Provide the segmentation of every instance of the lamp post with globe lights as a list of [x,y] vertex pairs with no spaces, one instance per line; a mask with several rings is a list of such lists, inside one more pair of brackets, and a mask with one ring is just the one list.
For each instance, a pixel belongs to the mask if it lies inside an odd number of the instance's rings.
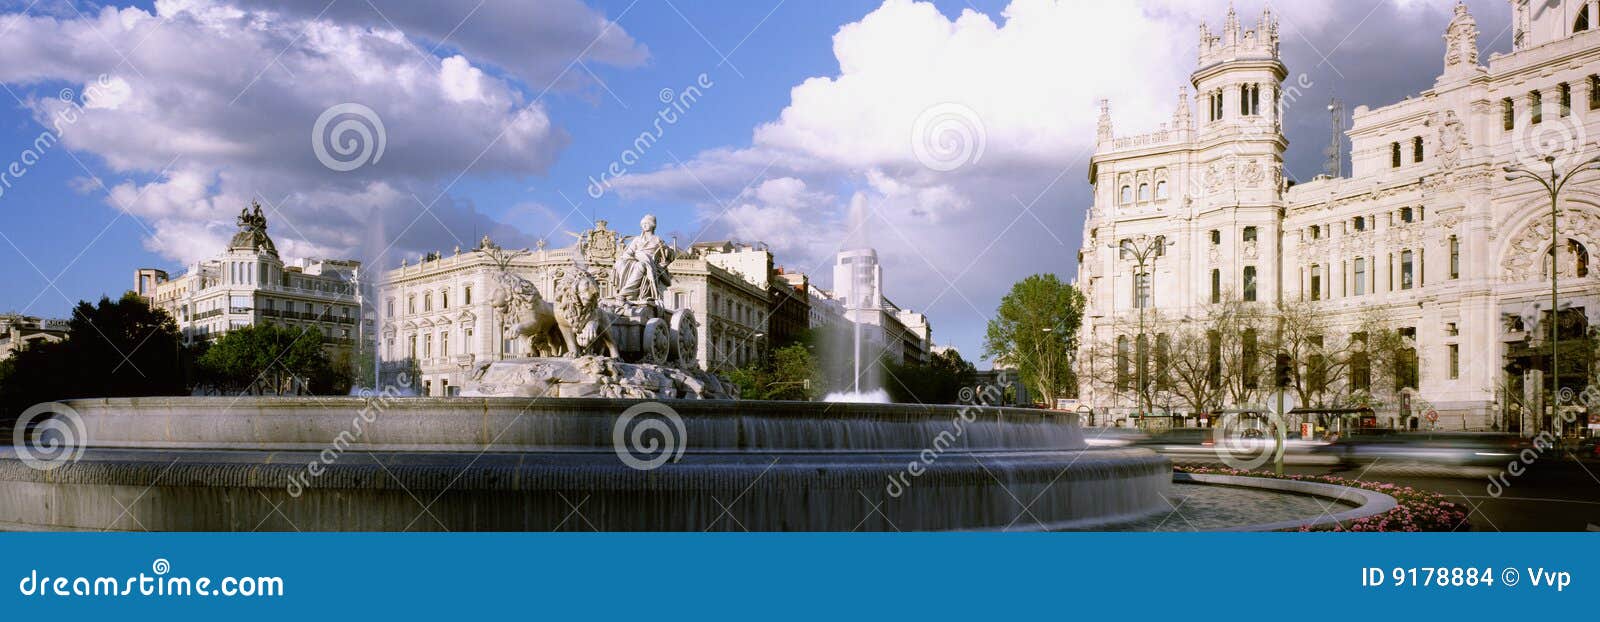
[[1108,245],[1122,254],[1124,258],[1131,259],[1136,267],[1133,285],[1133,302],[1138,311],[1138,333],[1135,346],[1135,364],[1137,368],[1137,386],[1142,416],[1149,415],[1153,408],[1146,386],[1145,366],[1139,354],[1147,343],[1145,320],[1145,310],[1154,299],[1153,274],[1154,262],[1165,253],[1166,248],[1175,244],[1162,236],[1151,237],[1142,234]]

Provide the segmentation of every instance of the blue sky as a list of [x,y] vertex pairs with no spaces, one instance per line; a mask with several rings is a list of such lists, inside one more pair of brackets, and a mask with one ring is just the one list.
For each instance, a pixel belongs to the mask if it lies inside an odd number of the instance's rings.
[[[118,5],[43,0],[0,4],[0,85],[0,168],[22,157],[59,109],[63,88],[79,101],[103,75],[109,87],[23,173],[0,181],[0,310],[61,318],[75,301],[124,292],[138,266],[173,270],[215,247],[243,203],[259,198],[274,217],[273,234],[286,253],[351,256],[387,267],[426,251],[469,245],[483,232],[522,245],[544,236],[559,246],[596,216],[628,231],[650,211],[680,240],[734,238],[771,243],[783,263],[828,283],[827,256],[847,239],[877,246],[884,257],[887,293],[899,304],[929,313],[937,342],[957,345],[969,359],[980,356],[983,325],[1009,284],[1031,273],[1053,271],[1070,280],[1089,191],[1083,174],[1099,96],[1110,97],[1118,135],[1146,132],[1168,118],[1193,61],[1199,19],[1220,30],[1227,2],[961,2],[597,1],[418,3],[205,1]],[[1277,10],[1289,74],[1313,85],[1287,113],[1290,178],[1318,174],[1328,134],[1324,103],[1335,92],[1350,106],[1387,104],[1432,85],[1452,2],[1293,2]],[[388,142],[382,159],[347,174],[320,167],[310,143],[317,112],[344,101],[364,104],[383,119]],[[984,136],[980,156],[953,173],[917,167],[908,133],[918,112],[953,103],[977,116]],[[655,122],[664,88],[679,94],[703,74],[711,85],[600,200],[589,196],[588,184]],[[1504,2],[1471,2],[1485,55],[1508,48]],[[1253,28],[1261,3],[1239,2],[1240,21]]]

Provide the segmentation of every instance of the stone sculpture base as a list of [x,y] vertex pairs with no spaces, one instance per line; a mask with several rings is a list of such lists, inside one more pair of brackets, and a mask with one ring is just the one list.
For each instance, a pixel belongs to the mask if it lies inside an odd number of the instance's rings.
[[559,398],[580,397],[655,399],[739,399],[737,387],[714,374],[701,370],[642,363],[628,363],[602,356],[583,356],[574,358],[539,357],[500,360],[481,365],[461,394],[466,397],[494,397]]

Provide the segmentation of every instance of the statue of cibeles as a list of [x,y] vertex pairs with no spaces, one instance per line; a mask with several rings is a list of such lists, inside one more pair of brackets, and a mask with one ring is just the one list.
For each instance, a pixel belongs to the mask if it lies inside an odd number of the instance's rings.
[[628,237],[624,248],[618,256],[613,268],[613,281],[617,286],[616,298],[625,304],[634,305],[660,304],[662,291],[670,286],[671,280],[667,267],[676,256],[676,251],[655,234],[656,218],[648,214],[640,221],[641,235]]

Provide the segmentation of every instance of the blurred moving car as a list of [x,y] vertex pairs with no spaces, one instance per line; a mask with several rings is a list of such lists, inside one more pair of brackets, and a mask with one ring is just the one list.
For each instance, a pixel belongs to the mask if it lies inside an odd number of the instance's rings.
[[1366,464],[1379,460],[1391,462],[1422,463],[1464,466],[1502,464],[1530,445],[1517,434],[1469,432],[1406,432],[1384,429],[1366,429],[1356,431],[1321,448],[1320,452],[1336,456],[1346,463]]
[[[1171,456],[1217,457],[1220,450],[1232,454],[1242,452],[1251,453],[1274,450],[1277,442],[1270,431],[1244,430],[1236,436],[1217,439],[1217,428],[1173,428],[1132,440],[1129,444],[1149,449]],[[1297,433],[1285,438],[1284,449],[1286,455],[1309,454],[1328,443],[1313,439],[1301,439]]]

